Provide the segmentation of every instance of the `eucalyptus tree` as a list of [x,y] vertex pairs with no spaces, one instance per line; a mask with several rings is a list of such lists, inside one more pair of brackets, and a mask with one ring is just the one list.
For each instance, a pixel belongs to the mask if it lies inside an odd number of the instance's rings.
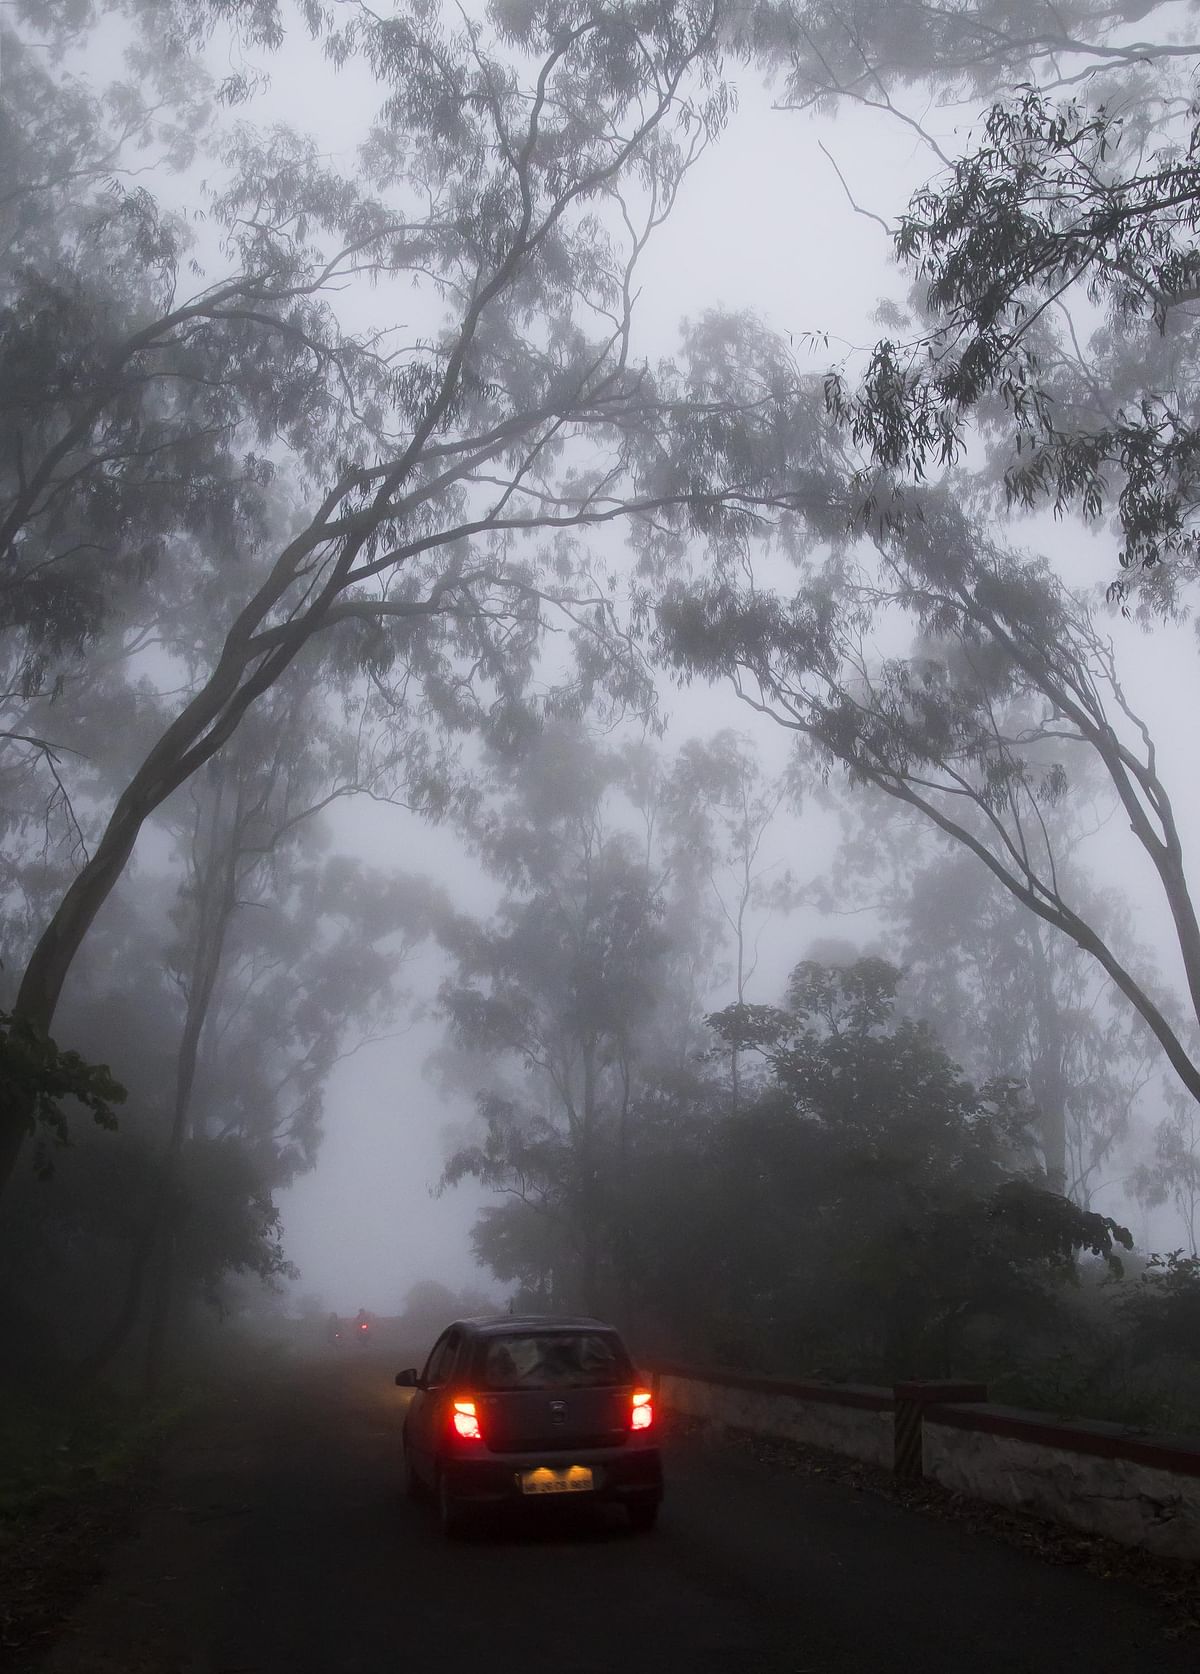
[[178,979],[188,970],[188,923],[171,924],[179,878],[144,872],[113,895],[64,997],[63,1023],[86,1056],[122,1061],[127,1089],[115,1135],[72,1123],[67,1145],[49,1151],[50,1178],[15,1180],[0,1248],[5,1291],[36,1313],[58,1340],[60,1359],[83,1375],[147,1354],[152,1377],[160,1366],[167,1326],[204,1303],[222,1306],[230,1279],[240,1273],[270,1284],[289,1272],[276,1194],[314,1163],[325,1128],[329,1080],[340,1060],[402,1024],[404,960],[430,896],[423,886],[331,856],[311,838],[272,888],[252,884],[227,936],[225,961],[212,995],[189,1105],[188,1131],[176,1149],[171,1143],[180,1042],[189,1017]]
[[1166,1091],[1167,1111],[1155,1128],[1152,1159],[1138,1166],[1132,1182],[1135,1195],[1148,1206],[1158,1207],[1172,1201],[1184,1231],[1187,1252],[1193,1263],[1200,1254],[1200,1114],[1194,1101],[1181,1094],[1178,1088],[1168,1087]]
[[970,0],[925,4],[918,0],[872,0],[849,7],[834,0],[769,0],[740,14],[740,38],[752,46],[784,83],[786,108],[831,107],[844,100],[901,114],[917,125],[910,112],[897,112],[894,100],[905,89],[931,90],[943,99],[982,98],[1023,83],[1047,92],[1176,60],[1194,50],[1177,33],[1167,7],[1141,0]]
[[[893,254],[914,282],[910,308],[888,307],[886,336],[831,368],[824,397],[861,452],[860,499],[865,508],[891,494],[954,461],[978,460],[968,443],[981,437],[989,460],[974,487],[996,475],[1009,506],[1051,508],[1113,523],[1125,572],[1111,583],[1121,595],[1134,578],[1149,609],[1173,609],[1196,564],[1195,456],[1200,425],[1196,404],[1197,187],[1194,83],[1200,40],[1190,28],[1191,8],[1086,0],[1062,6],[1041,0],[1005,5],[838,4],[787,0],[750,11],[741,37],[784,82],[788,109],[870,106],[886,112],[925,140],[934,173],[893,227]],[[957,104],[954,136],[936,107]]]
[[646,742],[604,749],[573,727],[557,725],[497,770],[498,802],[490,801],[468,829],[487,866],[507,891],[492,923],[454,923],[447,939],[457,972],[442,992],[461,1084],[478,1090],[481,1136],[456,1149],[445,1171],[447,1185],[471,1175],[510,1200],[483,1213],[473,1233],[477,1254],[496,1274],[539,1301],[578,1302],[657,1317],[655,1297],[642,1281],[640,1255],[663,1174],[727,1097],[710,1070],[711,1040],[703,1026],[704,1008],[730,977],[730,943],[738,955],[736,1003],[743,1003],[753,964],[747,928],[758,908],[786,907],[790,881],[771,872],[759,856],[782,793],[758,766],[748,741],[729,734],[685,744],[674,760]]
[[[758,963],[761,934],[772,915],[794,908],[800,895],[792,872],[763,848],[777,826],[780,811],[795,797],[784,776],[772,777],[763,770],[749,738],[726,730],[708,740],[685,741],[670,771],[665,795],[681,861],[691,869],[701,887],[706,884],[733,941],[735,1005],[743,1006]],[[729,1054],[734,1106],[739,1102],[739,1053],[735,1045]]]
[[[55,684],[55,659],[85,647],[115,585],[132,613],[147,568],[187,565],[198,536],[223,553],[222,639],[112,803],[102,832],[43,924],[21,978],[15,1010],[31,1029],[47,1030],[72,960],[152,813],[228,742],[244,716],[310,643],[338,643],[370,669],[406,664],[463,722],[507,725],[533,662],[546,610],[560,610],[585,651],[571,701],[646,693],[638,661],[597,654],[600,635],[622,647],[615,581],[577,541],[586,531],[644,515],[715,531],[781,493],[748,439],[760,433],[786,452],[776,385],[741,378],[742,366],[648,370],[631,345],[637,261],[730,105],[715,55],[717,4],[643,6],[615,3],[493,8],[486,18],[444,17],[426,4],[401,4],[387,18],[362,5],[318,16],[330,62],[370,73],[382,104],[350,176],[335,173],[317,143],[279,127],[264,135],[241,123],[218,136],[204,205],[207,245],[194,245],[187,219],[141,189],[96,189],[108,134],[82,133],[86,161],[55,182],[63,205],[51,247],[31,247],[7,282],[0,377],[8,394],[2,539],[17,690]],[[10,1172],[28,1122],[21,1109],[4,1113],[0,1179]],[[272,514],[265,489],[282,475],[296,512],[284,531]],[[235,8],[271,37],[274,6]],[[368,322],[351,321],[347,286]]]
[[705,877],[734,945],[736,1003],[742,1004],[758,963],[758,916],[793,905],[795,884],[790,870],[764,852],[764,844],[795,791],[783,776],[773,777],[764,770],[748,737],[726,729],[707,740],[686,740],[671,767],[664,794],[676,844],[684,848],[680,863],[690,862]]
[[[1190,1096],[1200,1098],[1200,1069],[1167,978],[1129,958],[1061,872],[1045,808],[1069,794],[1077,762],[1083,778],[1095,775],[1124,818],[1172,928],[1190,1018],[1200,1015],[1200,926],[1190,887],[1185,844],[1149,729],[1132,708],[1121,683],[1112,645],[1083,602],[1063,587],[1044,562],[1020,559],[987,538],[945,491],[922,496],[922,516],[879,536],[874,565],[860,552],[823,556],[819,545],[798,552],[799,584],[790,597],[758,585],[734,564],[665,601],[659,616],[663,652],[683,673],[728,679],[747,702],[813,743],[827,764],[844,767],[851,782],[873,786],[917,813],[975,858],[1011,897],[1094,959],[1145,1024]],[[879,648],[908,634],[911,650],[888,656]]]
[[[844,834],[822,904],[832,912],[870,908],[884,921],[886,945],[905,970],[904,1003],[917,1015],[935,1018],[945,1047],[977,1083],[1009,1077],[1026,1088],[1040,1165],[1054,1187],[1085,1207],[1126,1138],[1156,1075],[1157,1052],[1144,1027],[1099,968],[1077,945],[1052,930],[981,873],[973,855],[947,846],[927,823],[864,788],[844,798]],[[1128,904],[1115,887],[1100,888],[1080,858],[1081,843],[1105,824],[1105,811],[1083,797],[1075,784],[1072,796],[1041,808],[1053,839],[1057,874],[1110,942],[1146,970],[1152,965],[1146,948],[1137,949]]]
[[[323,1135],[330,1078],[340,1060],[402,1025],[406,955],[418,938],[431,893],[423,884],[332,857],[311,833],[299,854],[269,877],[244,877],[245,892],[225,936],[224,958],[209,999],[181,1138],[177,1124],[181,1045],[196,1011],[185,990],[196,956],[188,901],[179,899],[178,878],[141,876],[114,896],[64,998],[63,1020],[86,1053],[125,1061],[128,1090],[115,1137],[73,1127],[68,1148],[52,1152],[53,1176],[46,1182],[15,1185],[4,1253],[22,1296],[43,1305],[47,1319],[70,1327],[61,1344],[63,1355],[89,1376],[136,1345],[153,1380],[161,1365],[168,1324],[201,1301],[220,1305],[228,1278],[241,1271],[270,1283],[289,1270],[274,1196],[314,1164]],[[31,1253],[58,1252],[30,1269]]]
[[[876,104],[924,136],[941,171],[916,194],[896,227],[893,252],[914,281],[910,309],[889,311],[886,337],[834,367],[814,395],[841,438],[828,454],[830,490],[854,505],[841,537],[814,526],[798,544],[805,579],[793,597],[745,585],[734,568],[664,614],[668,643],[683,665],[731,674],[748,698],[812,739],[856,781],[875,784],[977,857],[1012,898],[1096,960],[1160,1044],[1190,1097],[1200,1092],[1190,1026],[1200,1000],[1197,930],[1178,822],[1150,734],[1128,705],[1102,624],[1055,579],[1052,564],[1002,552],[993,520],[1017,509],[1112,521],[1123,571],[1111,591],[1153,611],[1185,612],[1196,561],[1196,125],[1193,82],[1200,41],[1188,35],[1191,9],[1103,3],[843,6],[799,1],[744,10],[741,36],[785,82],[784,104],[827,109]],[[1102,906],[1076,896],[1054,845],[1052,810],[1074,792],[1089,756],[1130,828],[1169,914],[1188,1004],[1180,1023],[1169,978],[1118,946]],[[941,144],[918,104],[968,104],[976,134]],[[1016,695],[1030,713],[1014,727],[995,713]],[[876,540],[877,560],[854,543],[862,533]],[[939,474],[948,479],[940,494],[922,485]],[[822,570],[821,543],[835,550]]]
[[597,1310],[607,1278],[606,1241],[613,1244],[620,1217],[611,1200],[614,1182],[619,1195],[628,1156],[630,1112],[668,954],[662,892],[631,835],[614,824],[605,807],[621,771],[620,756],[597,749],[574,727],[555,728],[501,772],[501,798],[479,827],[483,861],[505,885],[505,895],[492,922],[452,918],[442,931],[454,968],[440,995],[453,1046],[484,1059],[488,1075],[479,1097],[486,1137],[452,1155],[444,1177],[451,1184],[469,1174],[520,1199],[553,1235],[542,1249],[558,1251],[557,1298]]
[[[403,1026],[406,964],[425,933],[435,893],[426,882],[327,854],[314,832],[307,839],[276,829],[272,856],[255,869],[252,837],[231,820],[218,867],[202,871],[203,896],[182,902],[169,967],[184,1003],[170,1125],[158,1139],[156,1180],[132,1259],[125,1319],[139,1290],[150,1298],[147,1370],[152,1382],[161,1368],[168,1324],[179,1303],[217,1290],[222,1271],[219,1239],[211,1236],[209,1221],[236,1206],[236,1187],[248,1181],[275,1225],[274,1194],[314,1165],[322,1138],[330,1079],[339,1062]],[[240,873],[236,910],[229,916],[212,985],[206,983],[214,926],[225,902],[216,891],[234,869]],[[221,1184],[232,1173],[233,1205],[221,1203]],[[240,839],[240,867],[227,862]],[[282,854],[290,834],[294,853]]]
[[182,789],[171,825],[183,873],[171,917],[174,935],[166,966],[182,1006],[169,1121],[161,1146],[158,1186],[132,1257],[126,1300],[108,1341],[120,1340],[136,1317],[148,1273],[155,1295],[149,1364],[156,1372],[172,1296],[172,1268],[185,1206],[185,1152],[223,1155],[233,1141],[264,1191],[280,1187],[315,1161],[325,1087],[338,1057],[393,1021],[398,1005],[397,974],[413,944],[428,927],[429,887],[400,876],[379,875],[322,854],[318,817],[341,797],[370,794],[405,774],[402,761],[385,774],[379,761],[361,762],[361,728],[341,718],[301,658],[258,707],[233,741]]
[[1197,553],[1195,468],[1200,422],[1195,403],[1199,185],[1195,126],[1151,131],[1102,107],[1058,106],[1032,92],[991,109],[976,146],[913,199],[896,235],[896,252],[921,284],[923,308],[907,336],[881,339],[858,370],[831,375],[826,398],[873,468],[901,486],[964,456],[967,417],[980,419],[1009,505],[1111,520],[1119,538],[1119,561],[1125,572],[1156,572],[1138,584],[1147,607],[1187,608],[1181,585],[1194,576]]
[[[65,997],[65,1023],[81,1040],[126,1064],[130,1095],[111,1163],[99,1166],[99,1179],[113,1181],[110,1224],[105,1227],[101,1204],[89,1209],[90,1237],[118,1253],[121,1269],[96,1301],[86,1329],[84,1370],[97,1370],[121,1350],[149,1310],[148,1370],[157,1376],[168,1319],[178,1304],[219,1293],[223,1274],[243,1268],[269,1278],[283,1268],[273,1194],[316,1161],[328,1080],[339,1059],[396,1022],[405,957],[423,933],[435,894],[422,882],[368,869],[329,853],[320,817],[339,797],[380,792],[405,766],[362,759],[360,726],[338,714],[323,687],[312,685],[302,659],[223,752],[165,807],[160,818],[175,850],[172,868],[146,863],[120,893],[143,900],[118,960],[86,956]],[[65,1160],[68,1188],[48,1191],[42,1214],[53,1222],[59,1200],[87,1202],[80,1157],[54,1155],[56,1179]],[[122,1004],[142,1016],[156,1043],[149,1053]],[[101,954],[112,934],[102,922],[94,953]],[[83,1155],[97,1167],[96,1148],[85,1145]],[[111,1022],[98,1036],[96,1018]]]

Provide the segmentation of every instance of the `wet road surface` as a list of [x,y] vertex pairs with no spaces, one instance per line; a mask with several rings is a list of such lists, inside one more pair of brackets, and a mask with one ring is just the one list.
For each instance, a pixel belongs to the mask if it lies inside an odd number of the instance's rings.
[[668,1489],[659,1526],[651,1535],[630,1535],[618,1511],[554,1505],[552,1521],[507,1523],[465,1542],[446,1542],[429,1511],[401,1494],[398,1442],[404,1395],[391,1384],[391,1362],[306,1367],[228,1398],[172,1456],[156,1503],[45,1665],[47,1674],[378,1674],[404,1668],[450,1674],[873,1674],[913,1669],[925,1674],[1185,1674],[1200,1668],[1200,1645],[1165,1637],[1166,1617],[1150,1595],[1075,1567],[1057,1566],[956,1524],[921,1515],[843,1484],[776,1470],[743,1451],[678,1439],[668,1445]]

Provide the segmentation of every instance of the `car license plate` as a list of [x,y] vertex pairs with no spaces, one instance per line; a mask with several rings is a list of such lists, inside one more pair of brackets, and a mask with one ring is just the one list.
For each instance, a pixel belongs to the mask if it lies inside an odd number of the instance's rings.
[[572,1466],[567,1468],[554,1469],[543,1467],[521,1473],[521,1486],[523,1494],[561,1494],[593,1490],[593,1473],[589,1467]]

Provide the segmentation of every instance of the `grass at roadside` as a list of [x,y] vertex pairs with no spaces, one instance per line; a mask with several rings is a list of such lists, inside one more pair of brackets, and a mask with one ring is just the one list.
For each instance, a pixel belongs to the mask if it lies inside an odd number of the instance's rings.
[[295,1362],[286,1349],[228,1337],[195,1351],[176,1367],[174,1385],[156,1402],[139,1401],[104,1383],[81,1386],[60,1375],[0,1376],[0,1674],[34,1674],[79,1598],[104,1577],[114,1545],[136,1528],[151,1497],[164,1448],[206,1410],[220,1410],[232,1391],[292,1377]]
[[106,1388],[90,1388],[85,1391],[41,1390],[0,1384],[0,1539],[50,1501],[71,1499],[83,1485],[110,1484],[122,1478],[147,1451],[175,1416],[170,1408],[146,1408]]
[[0,1670],[34,1670],[62,1620],[80,1594],[102,1574],[107,1550],[132,1524],[152,1473],[157,1450],[187,1408],[179,1400],[147,1406],[100,1385],[81,1390],[63,1384],[42,1386],[0,1381]]

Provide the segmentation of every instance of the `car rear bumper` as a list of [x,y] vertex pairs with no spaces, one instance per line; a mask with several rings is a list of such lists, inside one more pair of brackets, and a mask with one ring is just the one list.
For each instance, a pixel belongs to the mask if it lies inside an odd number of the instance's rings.
[[[610,1501],[623,1503],[661,1498],[663,1490],[662,1457],[656,1448],[585,1449],[555,1453],[504,1454],[472,1459],[447,1458],[442,1461],[442,1473],[448,1492],[457,1500],[480,1505],[509,1503]],[[593,1473],[593,1489],[572,1494],[535,1496],[523,1493],[523,1474],[544,1467],[559,1469],[570,1466],[587,1466]]]

